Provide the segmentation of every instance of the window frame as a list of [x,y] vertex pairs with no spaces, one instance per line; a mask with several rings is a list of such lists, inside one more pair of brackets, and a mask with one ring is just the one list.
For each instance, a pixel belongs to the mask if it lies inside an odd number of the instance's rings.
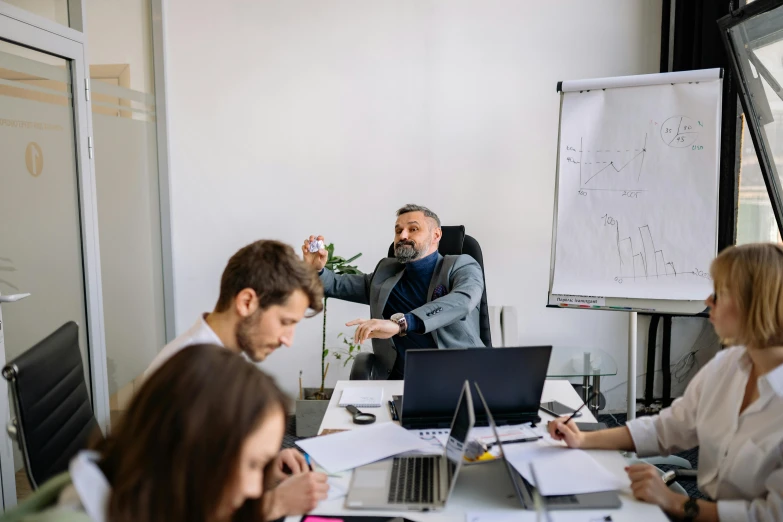
[[[756,0],[744,6],[717,20],[731,70],[731,74],[735,81],[743,111],[746,116],[745,121],[755,149],[761,171],[778,228],[779,233],[783,236],[783,194],[781,190],[781,181],[774,161],[769,153],[770,147],[765,134],[758,122],[758,113],[755,105],[751,100],[751,94],[754,88],[749,83],[740,64],[739,58],[744,54],[744,49],[737,49],[729,33],[730,30],[752,18],[783,7],[783,0]],[[739,136],[736,146],[738,146],[741,136]],[[738,201],[735,207],[735,212],[738,207]],[[779,40],[783,40],[782,32]],[[737,193],[740,187],[736,186]]]

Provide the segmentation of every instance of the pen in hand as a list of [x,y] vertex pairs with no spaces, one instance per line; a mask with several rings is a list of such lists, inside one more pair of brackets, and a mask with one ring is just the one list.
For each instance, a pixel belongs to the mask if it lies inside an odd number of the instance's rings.
[[[563,424],[564,425],[568,424],[580,411],[583,408],[593,400],[597,395],[594,391],[588,398],[586,402],[583,403],[578,409],[573,412],[570,416]],[[558,430],[556,430],[556,434],[563,436],[563,434]]]
[[[309,454],[305,453],[304,452],[304,456],[307,463],[308,467],[311,472],[314,472],[315,470],[312,464]],[[329,477],[337,478],[341,478],[341,475],[337,474],[325,473]]]
[[306,461],[308,467],[310,472],[314,471],[313,468],[310,458],[310,456],[306,453],[304,453],[304,457]]

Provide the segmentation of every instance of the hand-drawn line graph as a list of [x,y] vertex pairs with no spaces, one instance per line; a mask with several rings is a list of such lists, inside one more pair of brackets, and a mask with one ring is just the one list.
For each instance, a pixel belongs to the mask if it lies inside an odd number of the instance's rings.
[[694,269],[690,271],[677,269],[672,261],[668,261],[664,249],[656,249],[650,227],[646,225],[637,228],[640,240],[637,244],[631,236],[620,238],[619,221],[606,214],[601,217],[603,226],[615,227],[615,241],[619,263],[620,273],[615,279],[619,284],[626,280],[630,281],[656,279],[671,277],[694,276],[711,279],[708,273],[702,270]]
[[579,164],[580,190],[590,190],[634,192],[645,191],[638,186],[642,177],[647,149],[647,133],[643,138],[636,147],[613,148],[593,147],[583,148],[584,139],[580,139],[579,156],[578,162],[569,158],[570,162]]
[[665,121],[660,130],[662,140],[670,147],[678,148],[682,148],[690,146],[698,139],[699,133],[696,125],[691,118],[684,116],[672,116]]

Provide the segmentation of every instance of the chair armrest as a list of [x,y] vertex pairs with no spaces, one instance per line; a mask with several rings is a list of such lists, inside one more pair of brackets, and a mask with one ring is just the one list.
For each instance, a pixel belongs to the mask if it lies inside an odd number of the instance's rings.
[[697,470],[690,469],[678,469],[676,470],[672,470],[664,473],[663,477],[662,477],[667,486],[675,482],[693,482],[697,480]]
[[349,378],[351,380],[369,380],[373,379],[373,371],[375,364],[375,353],[363,352],[355,356]]

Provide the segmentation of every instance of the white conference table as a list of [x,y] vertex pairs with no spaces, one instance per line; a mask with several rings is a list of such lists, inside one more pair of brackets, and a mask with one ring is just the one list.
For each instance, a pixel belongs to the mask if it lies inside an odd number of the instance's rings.
[[[444,510],[438,512],[353,510],[344,508],[344,497],[321,502],[311,515],[337,516],[368,515],[387,517],[402,516],[410,520],[420,522],[465,522],[466,512],[513,516],[514,522],[536,521],[536,512],[522,510],[502,461],[497,460],[487,463],[463,466],[454,491]],[[318,433],[326,429],[362,429],[353,423],[351,415],[338,405],[342,390],[349,387],[379,386],[384,388],[382,408],[360,408],[377,416],[377,422],[392,422],[387,402],[394,395],[401,395],[403,391],[403,381],[338,381]],[[576,517],[587,522],[610,514],[613,522],[668,521],[667,516],[656,506],[634,500],[629,488],[620,494],[622,503],[621,509],[568,512],[550,511],[553,521],[557,522],[557,513],[570,513],[569,520],[577,513],[585,515]],[[546,380],[541,401],[558,401],[572,408],[578,408],[582,403],[581,399],[567,380]],[[609,471],[621,477],[627,477],[624,468],[626,463],[620,452],[591,450],[590,454]],[[582,422],[595,422],[593,414],[583,408]],[[543,412],[539,412],[543,423],[553,418]],[[286,522],[297,522],[301,516],[287,517]]]

